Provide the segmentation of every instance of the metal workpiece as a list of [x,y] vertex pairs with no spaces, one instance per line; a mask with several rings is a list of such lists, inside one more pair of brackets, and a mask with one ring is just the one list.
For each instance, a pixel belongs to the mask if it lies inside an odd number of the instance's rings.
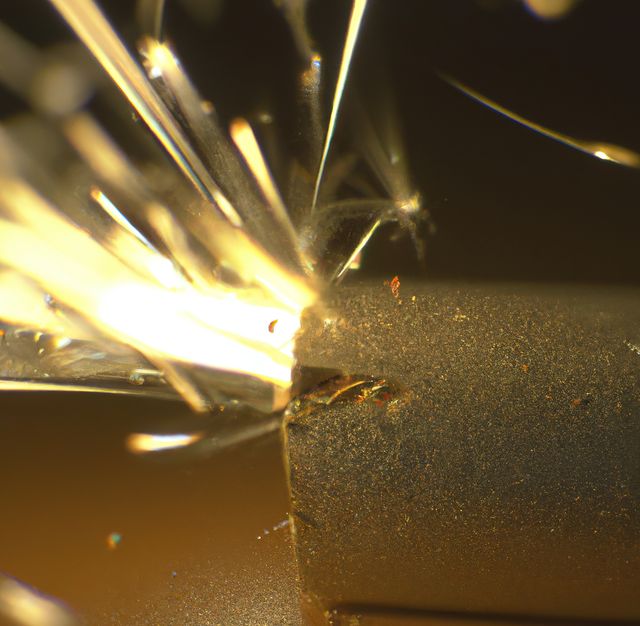
[[371,284],[335,289],[323,309],[308,314],[298,345],[298,358],[306,370],[331,366],[342,374],[314,387],[290,406],[284,428],[297,558],[307,613],[312,616],[359,616],[368,624],[374,614],[387,616],[379,623],[421,623],[421,619],[473,617],[532,623],[571,620],[582,622],[640,621],[640,291],[622,288],[515,285],[407,284],[396,285]]

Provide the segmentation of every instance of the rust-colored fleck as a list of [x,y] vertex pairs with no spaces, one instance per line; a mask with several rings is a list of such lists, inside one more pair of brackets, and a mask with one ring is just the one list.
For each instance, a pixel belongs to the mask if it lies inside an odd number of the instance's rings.
[[384,281],[385,285],[390,287],[391,292],[394,298],[398,299],[400,292],[400,281],[398,276],[396,275],[389,281]]
[[529,371],[529,365],[527,364],[523,364],[522,363],[521,368],[524,373],[528,373]]
[[275,331],[275,327],[278,321],[277,319],[273,320],[269,323],[268,329],[270,333],[274,333]]
[[581,405],[582,403],[582,399],[578,398],[571,400],[571,404],[573,407],[577,407]]

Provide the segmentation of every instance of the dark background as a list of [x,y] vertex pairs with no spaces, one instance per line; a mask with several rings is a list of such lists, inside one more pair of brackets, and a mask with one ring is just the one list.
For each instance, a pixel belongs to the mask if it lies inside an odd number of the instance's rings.
[[[640,21],[640,4],[632,0],[608,2],[583,0],[563,19],[545,22],[532,14],[517,0],[371,0],[353,68],[352,79],[373,81],[385,65],[379,89],[392,90],[404,133],[413,175],[438,230],[427,238],[426,273],[430,278],[533,281],[565,281],[640,284],[640,206],[640,172],[597,160],[524,129],[455,91],[436,76],[436,70],[444,70],[494,100],[542,124],[580,138],[602,140],[640,150],[637,28]],[[295,99],[296,59],[288,28],[270,0],[226,0],[214,21],[195,20],[177,0],[168,0],[166,31],[202,94],[213,101],[224,119],[247,113],[266,103],[275,111],[278,122],[286,129]],[[0,16],[24,35],[43,44],[70,37],[69,32],[45,0],[4,3]],[[337,66],[350,5],[346,0],[310,2],[310,28],[329,68]],[[365,260],[365,271],[386,275],[421,274],[407,239],[393,245],[384,235],[377,240]],[[104,0],[102,4],[131,44],[137,37],[131,0]],[[22,105],[5,94],[1,103],[5,114]]]

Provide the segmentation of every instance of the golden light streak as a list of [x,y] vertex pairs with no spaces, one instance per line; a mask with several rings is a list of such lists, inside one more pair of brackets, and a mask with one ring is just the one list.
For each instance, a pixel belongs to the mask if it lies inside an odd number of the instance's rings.
[[406,155],[397,121],[394,104],[389,95],[381,94],[376,105],[379,109],[376,116],[375,125],[370,113],[361,102],[356,102],[355,118],[362,147],[361,149],[363,156],[395,205],[398,212],[410,216],[416,216],[422,209],[421,197],[411,184]]
[[156,202],[149,202],[145,207],[145,218],[166,247],[170,251],[173,258],[188,276],[189,280],[196,289],[207,290],[213,285],[214,281],[210,265],[191,249],[185,232],[168,209],[164,206]]
[[[205,267],[202,260],[190,250],[184,231],[167,208],[154,199],[133,165],[94,119],[88,113],[80,113],[68,118],[63,127],[65,135],[76,150],[101,179],[140,206],[145,219],[170,251],[174,259],[197,287],[205,288],[211,285],[212,281],[210,267]],[[166,266],[168,261],[165,257],[153,259],[149,257],[148,261],[168,277],[176,275],[175,268]],[[121,247],[126,244],[121,240],[117,247]],[[157,271],[152,272],[157,276]]]
[[[232,268],[242,271],[243,278],[248,282],[257,282],[273,293],[275,297],[281,299],[296,308],[302,304],[302,309],[314,300],[315,296],[301,279],[295,279],[264,252],[243,232],[226,228],[224,223],[204,223],[196,234],[205,246],[213,252],[215,257],[221,259]],[[167,46],[154,42],[147,42],[145,49],[150,63],[161,72],[166,72],[176,80],[182,75],[176,75],[177,61]],[[100,134],[96,128],[85,118],[72,130],[76,145],[84,148],[84,152],[91,152],[87,139]],[[154,94],[149,96],[151,101],[156,102],[169,116],[168,112],[143,75],[139,78],[141,71],[129,56],[123,46],[116,38],[117,45],[110,42],[117,49],[122,48],[121,54],[126,55],[127,68],[132,65],[139,83],[144,87],[144,94],[148,90]],[[90,8],[97,10],[89,0],[72,0],[71,5],[83,9],[80,13],[81,17],[92,14]],[[96,163],[97,166],[115,173],[116,168],[121,170],[120,161],[114,157]],[[77,30],[76,25],[70,20],[77,14],[72,10],[69,16],[65,15],[72,25]],[[105,28],[111,29],[100,14],[104,23],[98,31],[100,34]],[[120,78],[117,68],[111,73],[114,80]],[[87,28],[81,28],[78,34],[82,35]],[[85,35],[89,40],[88,46],[93,40],[91,36]],[[115,34],[109,29],[110,35],[115,39]],[[100,157],[96,157],[94,152],[93,160],[98,161]],[[91,49],[97,57],[101,49],[97,52]],[[224,198],[222,206],[229,201]],[[112,64],[103,64],[108,68]],[[90,28],[91,34],[96,29]],[[183,80],[181,85],[186,88]],[[55,3],[60,0],[50,0]]]
[[601,142],[578,139],[533,122],[487,98],[475,90],[444,73],[440,73],[441,78],[450,85],[471,98],[513,121],[518,123],[542,135],[594,157],[632,168],[640,168],[640,154],[622,146]]
[[119,258],[125,262],[136,271],[152,278],[161,285],[169,289],[177,289],[186,287],[187,283],[171,261],[159,252],[149,241],[122,213],[101,190],[94,186],[90,191],[90,197],[123,229],[119,233],[113,234],[105,244]]
[[[244,221],[252,230],[253,235],[273,239],[271,231],[273,221],[264,219],[264,205],[259,200],[241,164],[226,135],[217,123],[215,115],[203,103],[202,98],[193,85],[176,56],[168,45],[146,37],[139,44],[140,52],[144,60],[144,65],[150,77],[162,82],[163,89],[159,92],[172,109],[177,108],[184,126],[200,151],[203,161],[220,187],[225,188],[226,198]],[[291,243],[286,237],[282,242],[289,250]],[[286,253],[287,261],[292,255]]]
[[63,125],[63,130],[70,143],[81,156],[102,179],[119,189],[128,189],[134,193],[138,191],[139,185],[135,177],[132,173],[132,165],[107,134],[89,114],[84,112],[75,114],[66,119]]
[[365,233],[356,247],[348,259],[339,269],[335,276],[334,280],[338,282],[343,278],[354,262],[357,257],[367,244],[375,232],[380,226],[382,222],[382,219],[377,219]]
[[242,155],[278,223],[285,233],[289,242],[296,251],[301,264],[304,264],[298,244],[297,234],[273,179],[251,127],[245,119],[237,118],[230,124],[230,134],[235,144]]
[[[231,268],[240,272],[244,282],[254,283],[254,272],[259,283],[271,290],[276,298],[281,297],[295,308],[305,308],[315,300],[315,294],[302,279],[293,276],[282,268],[241,230],[229,227],[225,222],[209,220],[203,215],[203,223],[195,234],[216,258],[220,258]],[[137,180],[132,173],[132,166],[92,118],[85,114],[72,117],[65,127],[74,146],[100,176],[118,188],[129,186],[140,195],[144,195]],[[193,277],[198,277],[200,284],[211,284],[198,269],[199,263],[190,252],[180,229],[169,211],[158,203],[147,200],[147,219],[177,257],[182,267]]]
[[193,433],[152,434],[148,433],[132,433],[126,439],[125,444],[128,450],[135,454],[144,454],[177,449],[189,446],[202,440],[204,437],[204,432],[197,432]]
[[206,200],[213,202],[229,221],[232,225],[239,226],[243,223],[240,217],[210,176],[207,170],[192,148],[187,139],[162,101],[148,81],[142,70],[130,55],[96,4],[91,0],[49,0],[55,7],[107,72],[188,179]]
[[195,234],[199,239],[211,252],[214,257],[223,260],[225,264],[236,272],[245,283],[259,285],[288,308],[294,311],[300,311],[314,303],[317,294],[303,279],[286,270],[261,248],[243,231],[222,223],[216,224],[204,222],[200,231]]
[[318,172],[315,184],[312,202],[312,210],[316,206],[326,162],[334,132],[340,106],[354,50],[367,4],[367,0],[354,0],[338,76],[334,94],[331,112]]

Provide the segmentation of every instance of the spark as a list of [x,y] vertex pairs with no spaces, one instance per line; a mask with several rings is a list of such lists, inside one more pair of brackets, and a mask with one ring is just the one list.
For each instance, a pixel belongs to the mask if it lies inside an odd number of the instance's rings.
[[594,157],[632,168],[640,169],[640,154],[622,146],[596,141],[582,140],[556,131],[536,123],[508,109],[489,99],[470,87],[444,73],[440,73],[440,77],[450,85],[469,97],[494,111],[519,124],[544,136]]
[[196,432],[194,433],[151,434],[147,433],[133,433],[128,436],[125,444],[128,450],[136,454],[144,454],[154,452],[172,450],[192,445],[202,440],[204,436],[204,432]]
[[[284,391],[290,387],[293,363],[293,339],[299,327],[300,308],[290,308],[276,301],[270,304],[263,294],[235,292],[221,287],[203,294],[188,286],[176,291],[168,290],[143,278],[62,217],[40,197],[22,183],[10,179],[0,180],[0,207],[16,221],[0,220],[0,262],[43,284],[54,297],[70,304],[98,331],[138,350],[153,362],[158,360],[170,374],[175,371],[171,364],[201,365],[208,368],[255,376]],[[187,380],[173,381],[180,384],[195,408],[205,408],[195,392],[185,389]],[[268,323],[276,317],[280,320],[276,333],[268,333]]]
[[125,446],[132,454],[141,455],[169,452],[175,455],[204,458],[210,457],[220,452],[236,446],[268,435],[278,430],[282,424],[279,415],[273,415],[245,423],[242,429],[232,428],[217,429],[214,433],[203,431],[167,433],[131,433],[125,440]]
[[299,247],[297,234],[273,179],[251,127],[246,120],[238,118],[230,125],[230,134],[237,147],[254,177],[270,208],[276,220],[284,232],[291,246],[295,249],[301,266],[306,265]]
[[96,187],[92,187],[90,194],[91,198],[118,224],[142,243],[149,248],[154,248],[148,240],[126,217],[100,189]]
[[[0,78],[44,116],[29,123],[53,137],[52,154],[73,155],[65,172],[71,179],[59,181],[47,161],[26,152],[8,131],[0,131],[0,246],[3,359],[9,365],[23,328],[30,332],[40,361],[7,366],[2,372],[1,389],[97,391],[175,398],[178,393],[194,410],[202,411],[231,398],[271,412],[283,408],[291,396],[295,341],[304,310],[316,302],[323,287],[342,278],[381,224],[402,215],[418,213],[419,195],[409,193],[398,146],[392,145],[382,178],[391,199],[341,199],[331,204],[354,167],[351,155],[323,178],[367,1],[353,0],[326,133],[321,126],[322,57],[314,48],[305,22],[306,0],[281,0],[306,68],[300,75],[302,101],[310,120],[305,137],[312,151],[313,165],[293,159],[292,172],[318,171],[314,181],[294,175],[287,206],[249,121],[237,118],[228,129],[219,123],[214,106],[199,94],[161,30],[165,0],[139,0],[139,18],[147,35],[139,44],[140,64],[128,51],[94,0],[50,0],[122,93],[189,184],[183,185],[164,164],[152,175],[132,162],[84,104],[91,93],[99,96],[102,85],[83,77],[77,94],[57,108],[46,104],[51,87],[30,93],[37,67],[50,57],[20,40],[0,35],[14,58],[23,48],[26,77],[0,71]],[[336,253],[328,248],[336,222],[350,217],[349,208],[366,217],[366,229],[354,249]],[[206,443],[211,450],[277,429],[278,421],[269,421],[240,434]],[[71,85],[82,73],[71,65],[58,78]],[[155,446],[188,447],[193,441],[168,442],[159,434]],[[321,190],[329,200],[313,215]],[[332,267],[323,274],[323,259]]]
[[340,281],[355,262],[358,257],[376,231],[380,226],[383,220],[379,219],[376,219],[362,237],[347,260],[342,265],[338,270],[335,277],[336,282]]
[[301,256],[297,247],[297,237],[292,237],[291,229],[286,223],[287,219],[285,212],[266,206],[256,193],[246,172],[213,113],[203,106],[203,100],[189,79],[175,54],[168,44],[144,38],[139,47],[148,73],[157,77],[157,82],[163,86],[160,92],[166,104],[177,110],[185,122],[185,127],[193,138],[202,155],[204,162],[221,188],[225,189],[225,197],[237,212],[245,226],[245,231],[270,246],[269,252],[287,264],[301,268]]
[[316,207],[327,158],[331,144],[349,70],[358,36],[367,4],[367,0],[354,0],[342,57],[335,89],[330,117],[319,167],[314,188],[312,203],[312,209]]
[[186,176],[207,201],[211,201],[235,227],[243,223],[240,217],[216,184],[160,98],[150,84],[139,66],[133,59],[97,5],[91,0],[49,0],[55,7],[107,72]]
[[177,289],[186,287],[185,280],[176,269],[173,263],[159,252],[143,234],[138,230],[103,192],[95,186],[90,189],[90,197],[124,230],[124,234],[133,236],[133,240],[126,236],[115,236],[107,245],[116,255],[137,270],[146,269],[149,276],[153,278],[161,285],[171,289]]

